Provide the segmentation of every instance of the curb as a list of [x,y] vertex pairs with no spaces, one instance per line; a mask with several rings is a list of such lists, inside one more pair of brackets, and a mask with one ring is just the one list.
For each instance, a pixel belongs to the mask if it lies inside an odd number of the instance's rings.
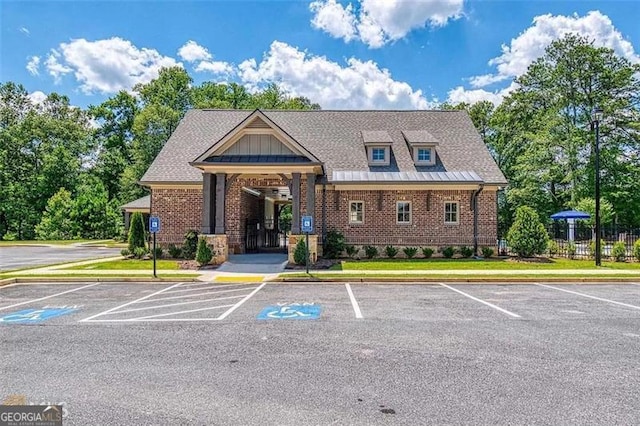
[[137,278],[133,277],[49,277],[45,278],[31,277],[25,277],[23,278],[11,278],[0,280],[0,287],[12,284],[17,284],[40,283],[44,282],[51,283],[90,282],[100,282],[123,283],[133,282],[138,283],[142,282],[145,283],[164,282],[169,283],[176,282],[201,282],[196,278],[187,278],[183,279],[175,278],[157,278],[141,277]]
[[516,284],[551,283],[611,284],[628,283],[638,282],[638,278],[620,277],[582,277],[566,278],[562,277],[554,278],[539,278],[541,279],[530,278],[452,278],[370,278],[353,277],[353,279],[346,278],[278,278],[272,281],[268,281],[269,283],[288,284],[321,283],[359,283],[366,284],[393,283],[405,285],[410,284],[430,284],[444,282],[474,284],[499,284],[503,285]]

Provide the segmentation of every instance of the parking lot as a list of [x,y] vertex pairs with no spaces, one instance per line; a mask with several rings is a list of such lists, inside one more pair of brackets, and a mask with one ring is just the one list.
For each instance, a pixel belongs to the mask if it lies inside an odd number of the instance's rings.
[[12,285],[0,288],[0,335],[2,339],[0,388],[7,395],[22,395],[33,401],[64,402],[69,415],[65,424],[263,424],[270,421],[285,424],[414,424],[583,423],[634,424],[640,416],[640,403],[636,397],[640,389],[640,283],[550,284],[331,284],[189,283],[88,283]]

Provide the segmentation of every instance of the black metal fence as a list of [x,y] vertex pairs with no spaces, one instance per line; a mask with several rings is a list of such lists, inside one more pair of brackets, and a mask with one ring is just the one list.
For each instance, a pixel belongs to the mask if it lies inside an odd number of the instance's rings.
[[[572,225],[565,222],[556,222],[546,227],[551,241],[547,249],[547,255],[551,256],[580,259],[595,259],[595,230],[583,222],[579,221]],[[618,255],[628,261],[636,260],[633,252],[635,243],[640,239],[640,227],[630,227],[609,226],[601,228],[601,251],[603,260],[608,260]],[[500,255],[514,255],[510,248],[506,237],[508,229],[503,228],[499,229],[499,242],[498,247]]]

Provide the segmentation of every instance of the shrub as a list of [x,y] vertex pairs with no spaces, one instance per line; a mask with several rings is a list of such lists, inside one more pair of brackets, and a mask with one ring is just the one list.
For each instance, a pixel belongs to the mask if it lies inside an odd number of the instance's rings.
[[[588,247],[588,252],[590,257],[594,258],[595,257],[596,249],[596,245],[595,241],[591,241]],[[601,242],[600,253],[602,257],[603,251],[603,246]]]
[[420,250],[422,250],[422,253],[425,258],[429,258],[433,256],[434,251],[432,248],[428,247],[424,247]]
[[129,251],[135,254],[136,252],[136,248],[145,248],[145,230],[143,217],[140,212],[134,212],[131,217],[130,222],[129,232],[128,239]]
[[558,254],[559,250],[559,248],[558,243],[554,240],[549,239],[547,243],[547,250],[550,256],[551,257],[552,257]]
[[572,241],[570,241],[567,245],[567,255],[570,259],[574,259],[576,254],[577,250],[576,244]]
[[206,239],[203,237],[198,240],[197,248],[196,252],[195,259],[199,266],[203,266],[207,264],[212,260],[213,254],[211,249],[207,243]]
[[147,253],[147,252],[146,248],[142,247],[136,247],[133,252],[134,256],[139,259],[142,259]]
[[463,258],[468,258],[472,256],[473,254],[473,249],[470,249],[472,248],[466,246],[462,246],[459,250],[460,253]]
[[611,255],[613,259],[617,262],[624,262],[626,259],[626,246],[625,242],[621,241],[617,241],[619,242],[614,243],[612,248]]
[[344,236],[340,231],[334,230],[329,230],[326,236],[326,240],[323,247],[323,257],[330,259],[334,259],[341,256],[342,253],[345,249],[345,240]]
[[364,251],[365,251],[365,255],[368,259],[372,259],[378,256],[378,251],[377,247],[368,245],[363,247]]
[[162,258],[163,252],[163,248],[158,246],[158,247],[155,248],[155,256],[157,259]]
[[183,244],[182,250],[182,254],[185,259],[193,260],[195,258],[198,242],[198,232],[194,230],[190,230],[185,234],[185,238]]
[[301,238],[302,239],[299,239],[296,245],[294,252],[294,262],[299,265],[305,265],[306,263],[306,255],[307,257],[306,249],[306,245],[305,240]]
[[442,249],[442,253],[445,258],[452,258],[455,253],[455,251],[453,247],[446,247]]
[[640,239],[636,240],[633,246],[633,255],[639,263],[640,261]]
[[403,250],[404,253],[406,257],[410,259],[414,258],[418,251],[418,248],[414,247],[405,247]]
[[173,244],[170,244],[168,247],[168,251],[171,258],[176,259],[181,257],[182,253],[182,249]]
[[354,258],[357,253],[358,253],[358,249],[353,245],[345,245],[345,251],[349,258]]
[[130,256],[131,252],[127,249],[125,248],[120,251],[121,256],[125,257],[125,258],[129,256]]
[[483,258],[487,259],[492,257],[494,253],[494,251],[492,248],[488,247],[482,247],[482,250],[481,248]]
[[389,245],[385,247],[385,255],[389,258],[394,258],[398,253],[398,249],[390,245]]
[[507,234],[507,240],[512,250],[520,257],[531,257],[535,255],[544,253],[547,247],[548,236],[547,232],[538,215],[532,208],[525,206],[521,206],[516,211],[514,222]]

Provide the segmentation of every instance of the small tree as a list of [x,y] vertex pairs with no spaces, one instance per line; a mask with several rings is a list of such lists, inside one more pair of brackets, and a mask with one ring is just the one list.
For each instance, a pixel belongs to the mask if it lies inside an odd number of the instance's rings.
[[143,215],[139,212],[134,212],[131,217],[130,224],[128,239],[128,246],[130,252],[135,254],[136,248],[145,248],[145,231]]
[[345,248],[345,238],[343,234],[339,231],[335,230],[329,230],[327,233],[326,240],[323,247],[323,257],[330,259],[340,257]]
[[73,239],[76,235],[78,231],[77,226],[71,217],[71,213],[73,209],[73,203],[70,192],[62,188],[52,196],[48,201],[40,223],[35,228],[37,238],[43,240],[49,239],[54,240],[60,239],[64,240]]
[[191,260],[195,258],[197,248],[198,244],[198,232],[194,230],[190,230],[185,234],[185,238],[183,243],[182,252],[183,257],[188,260]]
[[199,266],[203,266],[207,264],[212,260],[213,254],[211,249],[208,245],[205,238],[200,238],[198,242],[196,254],[196,259],[195,259]]
[[615,243],[614,242],[611,252],[611,256],[615,261],[616,262],[624,262],[626,258],[626,245],[623,241],[619,241]]
[[512,250],[520,257],[531,257],[535,255],[544,253],[547,247],[548,236],[547,232],[538,215],[533,209],[527,206],[521,206],[516,211],[514,222],[507,234],[507,240]]
[[306,248],[306,244],[304,240],[305,239],[299,239],[296,245],[294,252],[294,262],[299,265],[303,265],[306,264],[306,255],[307,257]]

